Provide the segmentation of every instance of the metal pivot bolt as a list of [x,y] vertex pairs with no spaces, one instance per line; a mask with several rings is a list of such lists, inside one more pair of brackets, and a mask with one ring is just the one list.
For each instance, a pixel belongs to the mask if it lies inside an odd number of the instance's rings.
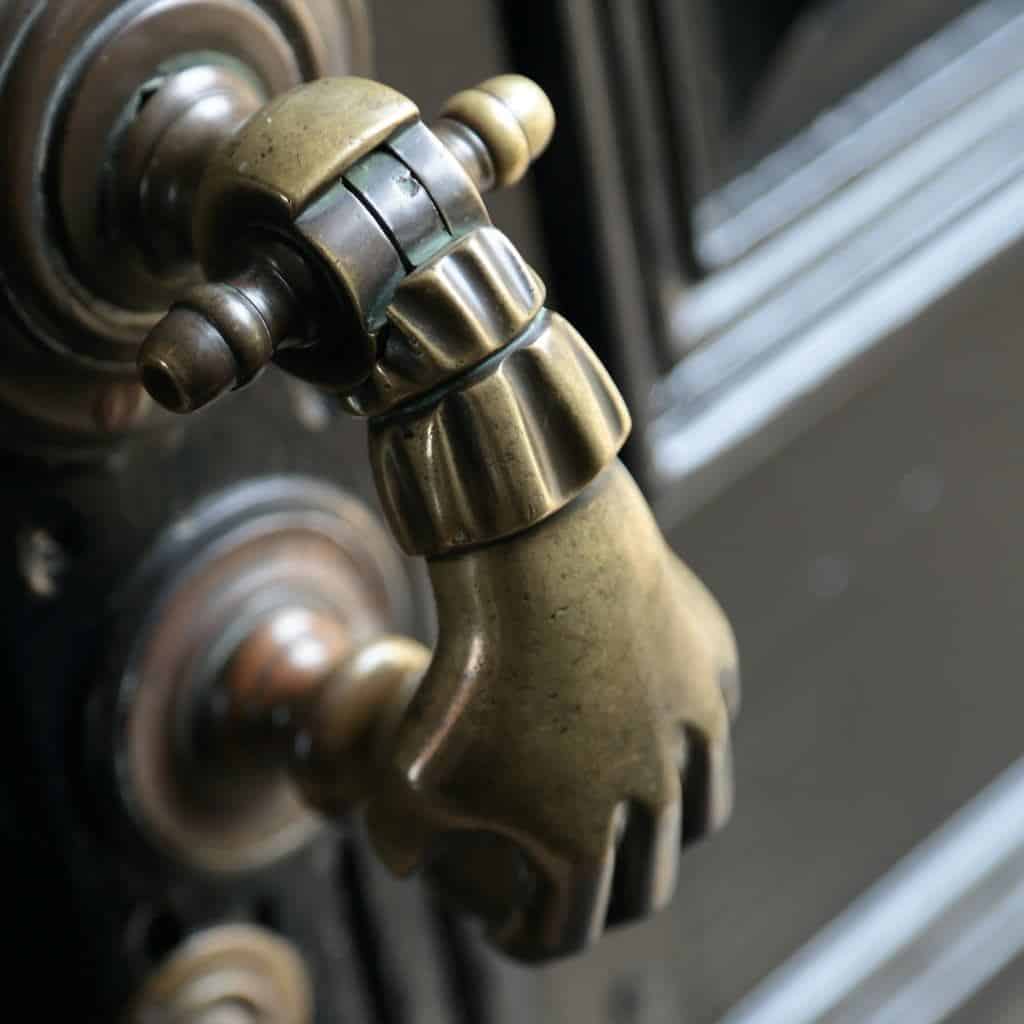
[[[146,389],[163,406],[176,413],[193,412],[226,392],[249,383],[271,361],[284,343],[309,327],[301,306],[311,295],[310,270],[300,253],[274,244],[276,256],[269,258],[262,251],[242,272],[222,282],[198,285],[186,292],[148,335],[137,360]],[[434,131],[480,192],[517,183],[548,144],[554,130],[555,116],[546,94],[528,78],[504,74],[453,96],[445,105]],[[193,173],[194,158],[182,161],[190,177]]]
[[149,394],[164,407],[178,413],[192,412],[229,390],[247,385],[265,368],[284,339],[301,325],[300,302],[296,287],[306,277],[302,263],[282,246],[275,246],[240,273],[220,283],[205,283],[192,287],[151,330],[139,358],[140,376]]

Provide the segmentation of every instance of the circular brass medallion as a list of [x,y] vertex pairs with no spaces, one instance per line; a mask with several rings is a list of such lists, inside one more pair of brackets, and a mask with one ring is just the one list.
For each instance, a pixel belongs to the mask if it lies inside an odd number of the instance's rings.
[[[296,850],[318,831],[322,824],[299,800],[281,763],[255,763],[234,779],[209,779],[207,770],[218,761],[190,748],[190,717],[199,693],[226,664],[243,636],[275,611],[295,606],[322,610],[358,645],[408,619],[407,577],[395,547],[377,519],[358,500],[311,481],[283,478],[248,483],[200,508],[177,525],[158,548],[126,601],[124,627],[133,638],[120,670],[113,737],[118,785],[124,804],[150,843],[173,860],[212,874],[259,868]],[[97,736],[96,749],[112,741]]]
[[[248,76],[259,94],[269,97],[305,80],[330,75],[368,72],[370,28],[362,0],[53,0],[14,0],[0,8],[0,122],[6,143],[0,163],[0,218],[7,257],[0,269],[8,357],[20,350],[19,364],[6,367],[7,391],[18,391],[18,380],[24,378],[30,391],[16,396],[13,404],[61,433],[83,418],[72,396],[55,413],[50,402],[36,402],[30,392],[37,380],[72,373],[84,389],[96,375],[133,374],[136,348],[184,282],[198,274],[193,266],[165,275],[148,267],[134,238],[111,219],[103,180],[111,171],[112,151],[124,122],[158,76],[196,64],[223,64]],[[81,432],[87,441],[110,434],[109,425],[92,419],[86,408]],[[132,431],[149,422],[147,417],[128,426]]]

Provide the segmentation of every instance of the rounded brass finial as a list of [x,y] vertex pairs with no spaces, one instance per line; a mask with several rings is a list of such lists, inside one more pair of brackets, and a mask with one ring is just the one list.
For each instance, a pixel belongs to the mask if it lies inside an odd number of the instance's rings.
[[281,273],[271,261],[261,261],[224,283],[202,283],[190,289],[152,329],[140,349],[137,361],[143,385],[154,400],[174,413],[188,413],[210,403],[222,394],[250,382],[268,365],[294,318],[295,297]]
[[190,936],[159,965],[137,996],[124,1019],[124,1024],[140,1024],[157,1020],[185,1024],[247,1024],[273,1020],[277,1024],[311,1024],[313,1017],[312,984],[302,958],[291,944],[259,927],[236,924],[216,926]]
[[142,383],[152,398],[163,407],[175,413],[189,413],[207,404],[236,385],[237,365],[232,350],[217,328],[199,313],[185,307],[174,307],[151,331],[139,353],[138,364]]
[[358,648],[348,659],[340,663],[325,680],[307,706],[294,746],[290,767],[292,777],[306,801],[322,813],[335,817],[373,796],[381,788],[381,754],[387,751],[404,711],[429,665],[431,654],[427,648],[411,638],[386,634]]
[[524,76],[516,74],[505,74],[485,81],[478,88],[500,100],[513,111],[527,140],[531,160],[537,159],[544,151],[552,138],[555,126],[555,114],[553,106],[543,89],[532,80]]
[[442,117],[458,121],[476,133],[487,148],[494,166],[495,184],[499,186],[513,185],[521,179],[530,165],[544,150],[552,137],[555,125],[555,114],[549,99],[538,85],[525,76],[509,74],[495,77],[451,97],[442,108]]

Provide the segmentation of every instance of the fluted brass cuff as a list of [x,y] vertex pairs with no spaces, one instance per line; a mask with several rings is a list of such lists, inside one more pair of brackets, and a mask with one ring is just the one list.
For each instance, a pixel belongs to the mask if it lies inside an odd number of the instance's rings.
[[349,409],[359,415],[377,415],[472,369],[519,336],[542,309],[546,287],[503,233],[492,227],[482,227],[461,238],[401,281],[386,312],[391,327],[369,378],[345,398]]
[[379,495],[394,534],[407,553],[431,556],[496,540],[522,531],[552,515],[578,494],[618,453],[632,426],[626,405],[604,367],[571,325],[559,315],[544,312],[535,319],[524,335],[429,403],[405,407],[400,413],[370,420],[370,453]]

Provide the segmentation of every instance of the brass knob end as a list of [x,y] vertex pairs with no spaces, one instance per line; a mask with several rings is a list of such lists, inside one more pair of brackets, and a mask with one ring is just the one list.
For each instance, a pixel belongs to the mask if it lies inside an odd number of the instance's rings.
[[[294,270],[299,258],[279,253],[260,259],[242,273],[222,283],[204,283],[191,288],[152,329],[140,349],[137,362],[144,387],[159,404],[175,413],[191,413],[231,390],[244,386],[261,374],[298,319],[298,303],[292,282],[303,276]],[[289,262],[289,279],[284,276],[280,263]]]
[[230,346],[221,333],[200,313],[184,306],[175,306],[150,332],[138,356],[138,365],[143,385],[154,400],[166,409],[176,413],[189,413],[207,404],[235,386],[237,379],[237,364]]
[[269,711],[307,696],[322,683],[324,676],[352,652],[352,638],[348,629],[333,616],[298,606],[286,607],[277,610],[253,629],[240,643],[229,663],[223,681],[235,713],[250,713],[255,709]]
[[533,160],[541,155],[549,143],[555,129],[555,113],[548,97],[538,85],[524,76],[510,74],[493,78],[451,97],[442,108],[442,117],[471,130],[483,144],[493,166],[494,185],[501,187],[513,185],[523,177]]
[[140,109],[124,131],[113,161],[114,210],[118,231],[135,238],[150,268],[156,273],[179,274],[193,262],[192,217],[198,183],[215,149],[267,100],[253,79],[239,70],[220,64],[191,66],[167,75],[140,104]]
[[191,935],[152,973],[124,1018],[125,1024],[148,1024],[157,1020],[175,1024],[255,1024],[272,1021],[276,1024],[311,1024],[313,1017],[312,987],[305,965],[292,945],[261,928],[247,925],[222,925]]
[[430,653],[423,645],[407,637],[385,636],[360,648],[328,677],[306,708],[294,747],[291,774],[307,802],[323,813],[336,816],[372,796],[381,784],[380,766],[404,712],[430,662]]

